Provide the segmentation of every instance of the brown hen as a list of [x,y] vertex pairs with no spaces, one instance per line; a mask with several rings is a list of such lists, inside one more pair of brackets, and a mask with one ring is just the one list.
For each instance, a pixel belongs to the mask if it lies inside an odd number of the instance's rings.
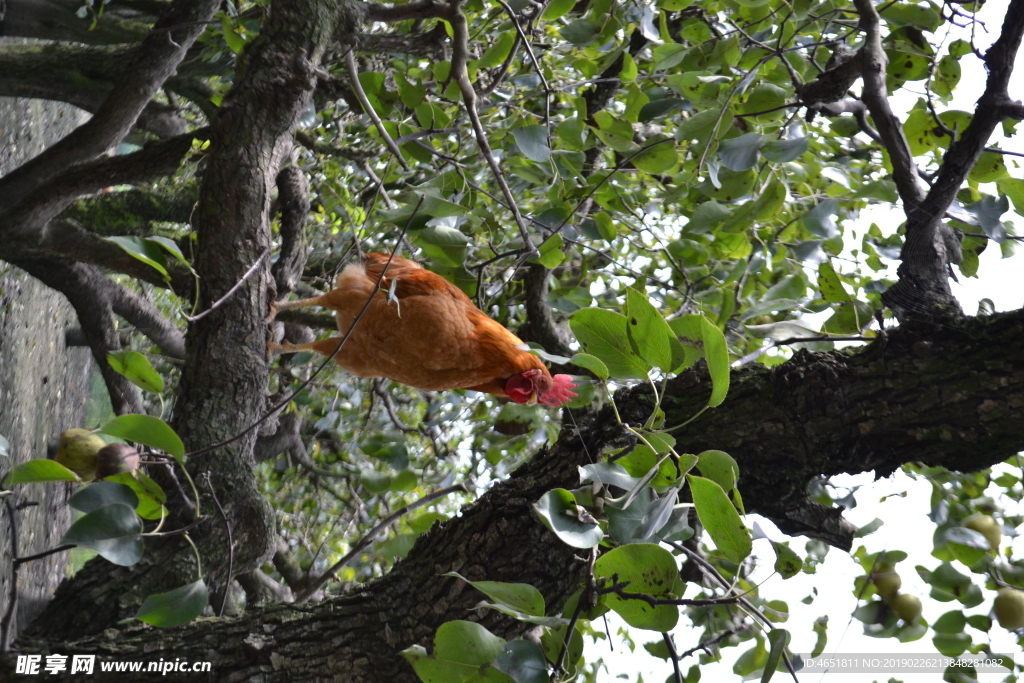
[[[346,333],[372,294],[373,300],[334,360],[345,370],[360,377],[384,377],[424,390],[469,389],[507,397],[518,403],[560,405],[576,395],[570,375],[551,375],[540,359],[524,350],[525,344],[502,325],[487,316],[454,284],[414,262],[397,256],[388,264],[388,254],[369,253],[361,264],[348,265],[336,280],[336,288],[324,295],[304,300],[275,303],[276,311],[316,305],[335,310],[338,331]],[[304,344],[270,345],[274,352],[291,352],[309,349],[329,358],[342,338],[337,337]],[[377,286],[386,265],[387,271]]]

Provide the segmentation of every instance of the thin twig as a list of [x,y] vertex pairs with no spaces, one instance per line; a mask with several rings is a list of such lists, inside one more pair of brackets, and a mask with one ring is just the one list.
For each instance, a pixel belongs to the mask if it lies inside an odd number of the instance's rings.
[[353,49],[349,48],[345,55],[345,59],[352,88],[364,110],[377,129],[385,145],[398,160],[404,170],[409,171],[410,169],[399,148],[388,132],[362,87],[358,77],[358,67],[355,60]]
[[228,568],[226,577],[224,591],[218,611],[218,617],[223,617],[230,589],[233,571],[233,560],[234,554],[232,526],[215,492],[211,479],[211,474],[207,471],[204,476],[207,485],[210,490],[211,496],[216,507],[224,520],[228,539]]
[[350,551],[295,597],[295,604],[304,602],[332,578],[350,561],[359,553],[373,542],[375,536],[388,526],[409,512],[458,491],[468,493],[466,486],[462,483],[447,487],[426,495],[414,502],[401,508],[390,515],[376,525],[354,545]]
[[679,664],[679,655],[678,655],[671,637],[668,633],[663,632],[662,635],[671,659],[674,671],[675,683],[684,683]]
[[270,254],[270,249],[268,246],[261,254],[236,284],[225,294],[204,311],[194,316],[184,316],[188,322],[194,323],[201,319],[224,304],[246,281],[254,273],[262,262]]

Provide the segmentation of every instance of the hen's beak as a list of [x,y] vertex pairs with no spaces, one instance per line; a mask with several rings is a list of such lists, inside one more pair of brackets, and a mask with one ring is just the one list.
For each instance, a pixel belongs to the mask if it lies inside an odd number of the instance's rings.
[[526,401],[526,405],[534,405],[538,403],[538,393],[535,391],[530,394],[530,398]]

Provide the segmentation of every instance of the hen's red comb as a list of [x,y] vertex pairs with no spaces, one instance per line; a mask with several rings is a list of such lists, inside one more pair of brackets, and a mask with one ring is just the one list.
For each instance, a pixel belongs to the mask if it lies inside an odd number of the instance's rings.
[[572,376],[564,374],[553,375],[553,379],[552,387],[542,395],[538,396],[538,401],[542,404],[550,406],[558,406],[578,395],[571,390],[577,387],[573,381]]

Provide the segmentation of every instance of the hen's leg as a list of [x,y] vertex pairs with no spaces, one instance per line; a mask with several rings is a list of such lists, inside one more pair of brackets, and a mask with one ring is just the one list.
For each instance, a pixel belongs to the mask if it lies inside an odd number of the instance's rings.
[[[287,353],[293,353],[306,350],[311,350],[323,356],[328,357],[332,356],[341,341],[340,337],[330,338],[302,344],[291,344],[287,343],[283,344],[272,343],[268,345],[268,349],[272,355]],[[336,361],[344,350],[335,356]]]
[[326,295],[316,297],[291,301],[281,301],[271,302],[269,314],[266,319],[268,323],[273,322],[279,312],[303,307],[314,306],[326,306],[325,299]]

